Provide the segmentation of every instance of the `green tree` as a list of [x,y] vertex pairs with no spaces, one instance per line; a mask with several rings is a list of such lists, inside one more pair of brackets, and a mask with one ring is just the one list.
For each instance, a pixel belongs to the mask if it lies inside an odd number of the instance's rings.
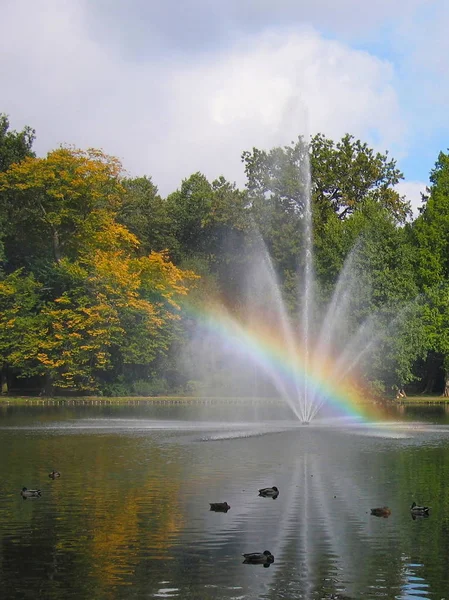
[[300,136],[297,142],[285,147],[276,147],[267,152],[256,148],[243,152],[242,156],[247,180],[246,187],[252,217],[263,238],[283,280],[292,276],[298,268],[298,258],[301,254],[302,233],[302,219],[307,195],[310,191],[309,176],[309,159],[307,143]]
[[38,362],[34,360],[34,352],[43,336],[44,326],[40,313],[43,304],[40,295],[41,285],[34,279],[33,275],[25,275],[21,269],[9,275],[0,277],[0,367],[1,393],[8,393],[8,374],[11,369],[18,370],[24,374],[29,375],[42,374]]
[[336,143],[319,133],[310,140],[310,159],[314,201],[321,215],[326,215],[330,208],[341,219],[345,219],[363,205],[366,201],[375,202],[384,208],[399,222],[403,222],[410,213],[410,206],[394,188],[403,177],[394,160],[389,158],[388,153],[377,153],[366,144],[348,134]]
[[443,284],[429,288],[423,296],[424,303],[422,309],[422,321],[426,337],[426,344],[427,354],[426,358],[427,376],[427,380],[426,391],[433,391],[438,371],[442,369],[444,376],[444,387],[443,396],[449,396],[449,280]]
[[237,189],[236,185],[229,182],[222,176],[212,182],[212,194],[209,213],[203,218],[203,223],[205,255],[212,275],[216,276],[221,290],[229,296],[238,297],[240,284],[245,271],[248,267],[247,247],[248,243],[248,234],[251,225],[247,207],[247,196],[245,192]]
[[417,359],[422,357],[424,352],[424,334],[420,304],[415,301],[418,294],[414,271],[414,250],[409,242],[406,230],[398,225],[389,211],[373,201],[367,201],[354,214],[340,222],[336,215],[327,222],[323,229],[324,235],[319,239],[316,264],[321,283],[318,298],[324,311],[338,282],[339,288],[345,290],[342,301],[346,306],[347,319],[339,335],[339,341],[357,335],[357,331],[368,322],[372,325],[367,329],[366,346],[372,348],[367,355],[365,374],[368,379],[376,383],[376,387],[384,390],[399,389],[417,378],[413,368]]
[[20,162],[27,157],[33,156],[32,147],[35,137],[35,131],[27,126],[20,132],[10,130],[10,125],[8,117],[4,114],[0,114],[0,173],[8,170],[11,165]]
[[247,208],[247,194],[239,190],[222,176],[211,183],[201,174],[197,173],[182,182],[181,188],[167,198],[167,209],[172,219],[174,236],[178,244],[178,250],[175,254],[176,261],[180,264],[190,264],[192,259],[201,259],[206,261],[210,273],[215,276],[222,290],[230,294],[237,293],[238,282],[245,262],[245,254],[246,234],[250,225],[250,220]]
[[[0,114],[0,173],[8,170],[11,165],[19,162],[27,157],[34,156],[32,149],[35,133],[30,127],[25,127],[21,132],[11,131],[8,118],[5,114]],[[0,265],[4,258],[3,240],[10,226],[8,219],[8,215],[6,197],[0,193]]]
[[122,202],[117,213],[117,220],[128,228],[140,241],[140,252],[146,255],[153,251],[169,250],[170,256],[178,251],[179,244],[173,233],[173,222],[168,210],[166,201],[158,194],[157,188],[149,177],[139,177],[132,179],[125,179],[121,182],[125,190]]
[[177,262],[193,254],[204,254],[207,248],[206,237],[204,231],[204,221],[210,213],[213,193],[213,187],[202,173],[195,173],[182,182],[180,189],[169,195],[167,199],[167,208],[172,219],[173,233],[179,245],[179,249],[175,258]]
[[[344,243],[344,223],[367,204],[374,204],[386,210],[396,222],[403,222],[409,213],[409,204],[395,191],[395,186],[403,176],[387,153],[376,153],[365,144],[346,134],[337,144],[319,133],[308,142],[301,137],[289,146],[274,148],[268,152],[253,148],[252,152],[244,152],[242,156],[247,177],[247,189],[253,217],[265,240],[283,279],[289,281],[298,268],[298,257],[302,256],[303,216],[306,195],[311,193],[314,228],[314,242],[319,250],[331,244],[324,238],[330,235],[333,244],[338,243],[328,267],[339,270],[350,247]],[[324,270],[326,262],[322,261],[318,268],[320,275],[326,277]]]
[[424,206],[420,215],[409,228],[412,240],[418,251],[416,257],[416,264],[418,280],[421,288],[424,291],[439,285],[449,279],[449,155],[441,152],[433,170],[430,175],[430,185]]
[[430,175],[430,186],[425,204],[420,215],[409,228],[410,238],[416,249],[415,265],[419,287],[426,301],[423,317],[427,334],[427,380],[426,391],[432,391],[438,369],[444,372],[444,395],[449,396],[449,321],[447,316],[449,308],[448,298],[449,278],[449,155],[441,152],[433,170]]

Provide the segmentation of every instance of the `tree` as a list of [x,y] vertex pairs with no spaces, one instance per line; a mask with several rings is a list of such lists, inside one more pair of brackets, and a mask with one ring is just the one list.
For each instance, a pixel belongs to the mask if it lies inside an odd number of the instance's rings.
[[[288,281],[302,265],[298,263],[298,257],[302,256],[303,216],[307,195],[311,195],[314,229],[314,243],[318,247],[327,245],[325,238],[331,232],[334,240],[338,238],[344,222],[367,204],[374,204],[386,210],[396,222],[402,222],[409,213],[409,206],[393,187],[403,178],[394,160],[389,159],[387,154],[376,153],[365,144],[346,134],[337,144],[319,133],[308,142],[302,136],[289,146],[274,148],[268,152],[253,148],[252,152],[244,152],[242,156],[247,177],[247,189],[253,217],[265,240],[283,279]],[[337,257],[334,267],[342,266],[345,255]],[[350,246],[342,247],[341,250],[348,253]]]
[[121,182],[121,165],[117,160],[95,150],[81,151],[62,148],[49,154],[45,159],[28,158],[0,175],[0,190],[8,196],[10,209],[16,225],[15,235],[7,239],[7,250],[12,250],[23,225],[30,238],[19,256],[7,261],[11,272],[5,288],[12,290],[10,313],[15,310],[20,298],[18,282],[27,281],[24,263],[41,279],[36,290],[40,305],[36,318],[35,336],[31,345],[20,348],[20,321],[9,318],[9,339],[0,350],[4,362],[20,369],[23,375],[40,374],[45,376],[47,393],[54,388],[87,391],[99,390],[109,371],[119,375],[129,365],[148,365],[159,355],[167,351],[171,336],[170,325],[180,317],[177,298],[188,293],[188,284],[195,276],[174,266],[165,253],[140,254],[137,237],[116,220],[117,211],[122,207],[125,190]]
[[40,296],[41,285],[34,279],[33,275],[25,275],[21,269],[11,274],[0,278],[0,373],[1,393],[8,393],[8,376],[10,369],[20,369],[23,374],[32,375],[41,373],[38,362],[34,360],[34,353],[43,335],[43,324],[40,314],[42,303]]
[[247,187],[249,199],[257,213],[257,205],[264,201],[270,205],[279,205],[287,214],[303,213],[306,197],[309,192],[309,148],[304,139],[300,136],[297,142],[289,146],[272,148],[269,152],[253,148],[252,152],[246,151],[242,153],[242,160],[245,166],[245,173],[247,177]]
[[177,269],[164,254],[154,253],[147,257],[134,257],[122,251],[99,251],[73,264],[64,259],[62,266],[74,280],[71,289],[45,306],[42,312],[45,332],[35,349],[35,359],[44,369],[51,387],[84,391],[98,391],[107,371],[112,371],[116,376],[130,365],[148,365],[161,353],[166,352],[170,339],[170,322],[179,319],[179,307],[177,298],[188,293],[187,281],[193,279],[195,275]]
[[147,255],[153,251],[159,252],[167,249],[171,255],[178,252],[178,242],[173,234],[173,227],[172,218],[167,208],[167,203],[158,193],[157,188],[148,177],[139,177],[132,179],[125,179],[121,182],[125,190],[125,194],[117,213],[117,220],[128,228],[140,240],[140,253]]
[[434,360],[438,368],[442,370],[444,375],[444,383],[443,396],[449,396],[449,281],[446,281],[443,285],[431,288],[423,295],[422,322],[426,336],[426,340],[428,376],[426,391],[433,391],[433,387],[436,373],[432,371],[431,367]]
[[423,317],[427,334],[427,375],[428,379],[426,391],[432,391],[437,369],[441,369],[444,374],[444,395],[449,396],[449,321],[447,316],[449,308],[448,294],[449,278],[449,155],[441,152],[433,170],[430,175],[430,183],[429,194],[420,215],[409,228],[410,239],[416,248],[415,266],[419,288],[426,300]]
[[311,193],[313,197],[313,204],[323,218],[333,211],[341,219],[345,219],[359,208],[367,201],[373,201],[383,207],[399,222],[403,222],[410,213],[409,205],[394,188],[403,177],[394,159],[389,159],[388,154],[375,153],[368,145],[347,134],[337,143],[319,133],[308,142],[301,136],[289,146],[274,148],[268,152],[253,148],[252,152],[245,151],[242,156],[247,177],[247,186],[250,200],[254,203],[278,204],[287,213],[303,213],[306,195]]
[[341,219],[345,219],[359,208],[367,201],[373,201],[387,210],[397,222],[403,222],[411,213],[409,203],[404,200],[394,187],[403,177],[394,160],[388,157],[388,151],[384,154],[376,153],[364,143],[347,134],[337,143],[319,134],[310,139],[310,158],[314,203],[319,209],[321,214],[327,214],[330,208]]
[[269,152],[253,148],[252,152],[245,151],[242,155],[247,181],[246,186],[252,219],[260,232],[274,261],[282,281],[293,279],[299,266],[303,236],[303,214],[307,195],[310,191],[309,181],[308,148],[301,136],[297,143],[290,146],[272,148]]
[[157,357],[167,352],[171,339],[171,323],[181,318],[178,299],[188,293],[188,282],[195,279],[194,274],[177,268],[162,253],[154,253],[146,257],[135,257],[122,251],[98,251],[75,262],[62,258],[59,268],[65,271],[65,279],[72,283],[62,295],[44,303],[39,294],[41,286],[31,277],[17,271],[0,281],[0,359],[2,366],[2,383],[4,387],[8,368],[20,369],[22,376],[39,375],[45,376],[45,391],[52,394],[53,388],[93,392],[101,389],[101,382],[108,371],[113,371],[116,376],[134,364],[147,366]]
[[325,310],[337,283],[342,291],[341,306],[345,307],[346,321],[340,326],[339,339],[340,345],[347,335],[349,340],[355,336],[361,327],[367,328],[365,346],[371,350],[367,353],[365,376],[383,390],[395,388],[400,389],[417,378],[413,370],[416,360],[423,357],[424,349],[424,334],[420,305],[415,302],[418,292],[414,271],[414,252],[404,228],[398,227],[391,213],[374,201],[367,201],[356,212],[342,221],[335,215],[323,227],[324,235],[318,239],[316,266],[320,281],[318,300]]
[[[61,148],[48,154],[46,158],[27,157],[21,162],[13,165],[5,172],[0,174],[0,190],[10,226],[5,238],[5,251],[9,270],[47,261],[59,263],[63,257],[75,257],[79,249],[98,243],[97,235],[99,230],[105,230],[112,225],[111,214],[119,207],[124,191],[120,179],[122,167],[118,160],[93,149],[85,151]],[[122,226],[122,233],[125,238],[129,233]]]
[[176,258],[177,262],[182,258],[198,253],[203,254],[206,249],[206,239],[203,224],[204,220],[209,214],[212,201],[213,191],[212,187],[204,175],[196,173],[183,181],[179,190],[169,195],[167,199],[167,208],[172,219],[174,236],[178,242],[179,248]]
[[27,157],[33,156],[32,147],[35,137],[35,131],[27,126],[20,132],[10,131],[10,125],[8,117],[4,114],[0,114],[0,173],[8,170],[11,165],[20,162]]
[[[19,162],[26,158],[34,155],[31,149],[34,139],[35,132],[29,127],[25,127],[22,132],[10,131],[10,127],[8,118],[5,114],[0,114],[0,173],[8,170],[11,165]],[[7,232],[9,225],[7,217],[6,205],[4,199],[0,193],[0,264],[4,259],[3,240]]]
[[173,220],[173,234],[178,244],[178,250],[175,254],[175,260],[180,264],[190,263],[192,259],[204,259],[207,263],[209,272],[217,276],[220,287],[229,294],[237,293],[237,283],[246,259],[245,249],[246,235],[250,225],[250,220],[247,208],[247,194],[239,190],[222,176],[211,183],[201,174],[197,173],[182,182],[181,188],[167,198],[167,209]]
[[229,182],[222,176],[212,182],[212,193],[209,213],[205,215],[202,222],[204,235],[204,254],[208,262],[211,274],[217,277],[220,288],[228,296],[238,297],[240,283],[248,264],[248,233],[251,227],[247,206],[247,196],[245,192],[237,189],[236,185]]
[[439,285],[449,279],[449,155],[441,152],[435,166],[430,175],[431,186],[428,190],[428,196],[420,215],[409,228],[411,238],[418,251],[416,255],[416,266],[419,284],[424,291]]

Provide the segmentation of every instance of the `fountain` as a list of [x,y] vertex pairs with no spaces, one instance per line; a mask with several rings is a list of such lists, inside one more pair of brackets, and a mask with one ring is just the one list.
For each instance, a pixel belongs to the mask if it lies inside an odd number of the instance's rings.
[[335,286],[331,300],[321,312],[317,310],[316,287],[313,265],[313,243],[310,170],[307,158],[302,172],[303,190],[303,241],[302,272],[298,279],[298,308],[296,319],[288,309],[272,260],[260,234],[255,233],[252,242],[251,268],[241,283],[245,289],[243,307],[227,310],[226,302],[217,300],[205,304],[196,316],[198,326],[189,349],[191,378],[202,381],[204,395],[231,395],[246,396],[271,395],[282,398],[300,424],[307,425],[317,417],[335,407],[339,414],[360,416],[367,407],[362,406],[356,375],[357,369],[368,354],[376,338],[374,318],[370,317],[357,327],[351,322],[351,307],[357,282],[354,266],[354,258],[360,248],[356,246],[348,257]]

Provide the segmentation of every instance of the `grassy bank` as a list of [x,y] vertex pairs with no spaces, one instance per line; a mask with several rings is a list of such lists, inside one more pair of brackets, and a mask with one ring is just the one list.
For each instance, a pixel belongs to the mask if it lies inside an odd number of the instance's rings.
[[396,399],[394,402],[401,405],[426,404],[445,404],[449,403],[449,397],[445,397],[441,395],[418,395],[414,396],[408,396],[404,398]]
[[[168,403],[179,404],[214,403],[222,402],[231,403],[242,403],[254,401],[254,397],[220,397],[200,398],[196,396],[156,396],[150,397],[146,396],[112,397],[90,396],[73,397],[63,396],[48,397],[26,396],[14,396],[0,396],[0,405],[104,405],[117,405],[164,404]],[[389,400],[392,404],[405,405],[426,405],[445,404],[449,403],[449,398],[438,395],[416,395],[398,399],[393,399]],[[273,403],[282,402],[278,399],[272,398],[258,398],[257,400],[262,402]]]
[[[200,398],[196,396],[165,396],[143,397],[131,396],[133,397],[106,397],[94,396],[72,397],[63,396],[47,397],[13,396],[0,396],[0,405],[74,405],[78,404],[83,405],[115,405],[126,404],[130,405],[149,404],[163,404],[170,403],[177,404],[212,403],[225,402],[229,403],[233,402],[238,403],[251,402],[255,398],[241,397],[234,398],[224,397],[220,397]],[[276,399],[264,398],[260,398],[259,400],[270,403],[280,401]]]
[[124,404],[163,403],[167,402],[180,403],[185,403],[197,401],[196,397],[183,397],[179,396],[165,397],[106,397],[94,396],[72,397],[63,396],[47,397],[17,396],[0,396],[0,405],[8,404],[9,405],[67,405],[82,404],[86,405],[93,404],[102,404],[107,405]]

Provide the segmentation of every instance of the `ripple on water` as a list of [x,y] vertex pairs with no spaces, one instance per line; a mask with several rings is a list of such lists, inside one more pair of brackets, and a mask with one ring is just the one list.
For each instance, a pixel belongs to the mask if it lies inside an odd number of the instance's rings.
[[[62,588],[66,598],[145,597],[209,598],[215,600],[238,598],[393,598],[442,598],[449,587],[447,579],[448,550],[439,530],[447,508],[445,481],[449,480],[449,446],[446,426],[435,424],[383,424],[336,427],[315,422],[308,427],[260,424],[220,422],[211,415],[211,421],[147,418],[115,419],[63,419],[63,412],[49,415],[54,421],[35,423],[25,415],[2,426],[0,434],[0,554],[0,587],[5,597],[20,597],[44,585],[49,600],[60,597]],[[276,558],[270,568],[242,564],[242,553],[267,550]],[[409,507],[412,499],[425,501],[435,508],[430,518],[419,523],[411,520]],[[34,501],[20,498],[22,486],[42,488],[42,497]],[[386,504],[393,510],[389,519],[374,519],[368,509]],[[276,500],[258,497],[258,489],[276,484],[281,493]],[[211,513],[208,503],[228,501],[232,508],[226,513]],[[62,471],[61,479],[53,481],[47,477],[52,468]],[[210,444],[196,443],[209,435]],[[398,433],[410,436],[407,440],[394,437]]]

